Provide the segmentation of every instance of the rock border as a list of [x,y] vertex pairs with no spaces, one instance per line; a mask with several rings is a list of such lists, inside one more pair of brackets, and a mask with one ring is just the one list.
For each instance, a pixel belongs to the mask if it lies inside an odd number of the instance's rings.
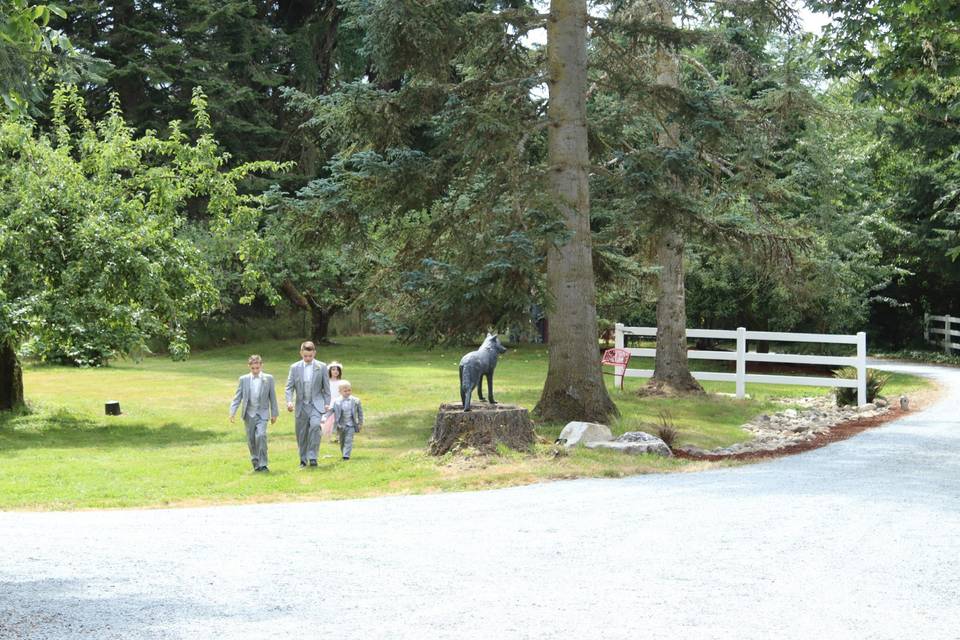
[[790,409],[771,415],[763,414],[742,427],[754,435],[754,440],[712,450],[706,450],[688,445],[674,448],[675,456],[682,459],[715,461],[724,460],[749,460],[780,457],[804,452],[846,439],[865,430],[899,418],[908,413],[894,406],[877,406],[871,403],[862,408],[825,406],[833,403],[833,395],[810,398],[780,400],[786,404],[798,404],[810,406],[807,410]]

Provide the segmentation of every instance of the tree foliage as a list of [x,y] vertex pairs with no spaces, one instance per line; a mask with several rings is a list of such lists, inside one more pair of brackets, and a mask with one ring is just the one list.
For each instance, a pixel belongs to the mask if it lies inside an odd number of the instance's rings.
[[[182,121],[187,132],[192,125],[188,107],[193,90],[200,85],[207,96],[213,134],[226,152],[239,162],[259,160],[295,161],[297,170],[272,177],[289,187],[298,187],[313,177],[324,159],[321,151],[297,131],[303,119],[297,112],[288,110],[280,89],[292,86],[313,92],[324,92],[336,70],[356,67],[348,35],[344,34],[345,45],[337,47],[341,10],[336,0],[307,0],[268,2],[261,0],[172,0],[161,3],[144,3],[128,0],[104,3],[99,0],[65,0],[69,19],[64,28],[77,48],[109,63],[102,80],[87,94],[89,107],[95,116],[108,110],[110,93],[116,93],[129,122],[139,131],[162,130],[170,120]],[[256,180],[256,186],[264,188],[270,183]]]
[[[7,118],[0,133],[0,340],[17,344],[26,341],[27,352],[40,358],[84,365],[99,365],[119,354],[140,351],[149,337],[163,337],[174,357],[184,357],[189,350],[185,322],[213,308],[218,301],[204,258],[195,245],[181,236],[189,204],[202,199],[218,231],[231,237],[240,251],[248,256],[259,249],[254,230],[259,214],[257,198],[239,194],[235,185],[252,170],[278,168],[272,162],[229,168],[211,133],[203,95],[199,90],[193,96],[195,126],[204,133],[191,142],[175,122],[170,124],[170,135],[162,138],[151,131],[137,137],[123,118],[117,99],[105,118],[96,123],[87,118],[80,93],[74,88],[57,89],[52,102],[53,132],[41,133],[35,124]],[[267,284],[262,275],[250,269],[245,274],[247,288],[254,292]]]
[[[534,307],[555,308],[557,285],[547,278],[548,254],[575,237],[551,182],[547,82],[556,75],[543,48],[528,39],[551,18],[542,2],[523,0],[247,0],[162,2],[71,0],[62,3],[66,14],[21,0],[0,3],[0,91],[18,106],[37,99],[68,47],[111,64],[101,78],[87,75],[82,117],[75,98],[58,97],[56,118],[5,122],[35,157],[63,163],[51,176],[73,170],[78,186],[40,196],[52,184],[19,160],[26,152],[6,141],[4,209],[66,227],[66,249],[39,257],[22,247],[8,257],[30,264],[62,258],[42,277],[23,267],[5,270],[33,286],[47,278],[65,298],[59,305],[18,283],[17,337],[40,357],[95,363],[140,344],[146,335],[164,334],[176,351],[183,340],[183,318],[213,307],[232,315],[237,298],[264,308],[282,297],[312,313],[314,338],[323,339],[331,313],[361,305],[402,339],[428,343],[469,339],[487,329],[529,325]],[[815,54],[807,38],[777,35],[795,19],[782,0],[716,1],[621,0],[589,3],[587,115],[591,257],[603,322],[653,320],[658,242],[669,233],[683,242],[688,325],[851,331],[866,322],[894,337],[926,308],[946,313],[960,290],[960,174],[957,7],[938,0],[811,2],[835,18]],[[193,283],[175,269],[161,278],[198,293],[191,304],[163,301],[175,288],[152,290],[148,314],[109,289],[84,286],[72,233],[92,215],[81,203],[154,215],[146,183],[172,205],[171,251],[198,272]],[[263,159],[296,161],[296,170],[253,178],[247,169],[229,170],[226,154],[240,162]],[[160,248],[140,237],[115,257],[159,256]],[[201,84],[209,97],[199,120],[188,105]],[[145,177],[165,167],[178,176],[164,189]],[[106,154],[137,161],[109,171]],[[266,200],[243,198],[274,184]],[[676,72],[672,84],[662,77],[668,59]],[[58,137],[63,122],[70,126],[69,144]],[[108,324],[107,308],[126,308]],[[190,148],[195,161],[175,165]],[[120,233],[120,221],[100,230]],[[51,211],[70,211],[55,223]]]
[[52,16],[66,17],[64,10],[55,4],[35,4],[26,0],[4,0],[0,5],[0,97],[8,111],[18,112],[26,110],[30,103],[40,100],[42,79],[53,74],[58,65],[62,66],[62,56],[73,53],[73,48],[68,37],[61,30],[52,28],[49,24]]
[[942,313],[960,305],[960,264],[950,261],[960,255],[960,209],[960,5],[936,0],[835,2],[818,0],[811,5],[830,14],[833,21],[825,30],[821,51],[829,74],[851,85],[853,99],[874,112],[869,126],[875,142],[870,145],[872,200],[882,208],[885,220],[903,231],[884,242],[884,260],[902,271],[879,295],[894,304],[876,306],[871,322],[889,342],[899,345],[910,335],[920,335],[920,329],[904,332],[903,327],[917,327],[924,309]]
[[319,136],[323,146],[339,150],[326,166],[329,175],[307,187],[311,197],[322,194],[324,210],[341,219],[350,220],[353,231],[373,240],[383,253],[373,263],[366,300],[376,300],[383,321],[403,338],[433,342],[473,336],[492,326],[504,328],[526,321],[531,300],[543,298],[542,277],[544,242],[562,232],[543,192],[543,102],[532,97],[529,91],[541,81],[541,54],[522,45],[521,33],[540,18],[523,3],[444,2],[403,2],[343,2],[344,26],[363,36],[359,49],[367,60],[366,72],[349,81],[344,77],[328,95],[291,94],[294,105],[314,114],[306,125]]
[[261,265],[276,290],[294,306],[309,313],[311,320],[310,339],[317,343],[329,342],[328,330],[331,317],[351,307],[363,294],[376,253],[364,229],[336,208],[336,199],[322,190],[323,181],[315,181],[292,196],[273,189],[267,196],[267,212],[260,233],[266,248]]

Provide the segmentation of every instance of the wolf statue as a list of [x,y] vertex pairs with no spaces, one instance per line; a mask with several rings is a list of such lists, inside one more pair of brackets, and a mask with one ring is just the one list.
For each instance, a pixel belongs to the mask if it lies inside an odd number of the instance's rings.
[[470,402],[473,389],[477,388],[479,400],[483,401],[482,386],[482,378],[486,375],[488,390],[489,403],[495,404],[493,393],[493,375],[499,355],[506,352],[506,348],[501,344],[497,335],[488,333],[480,348],[463,356],[459,362],[460,392],[464,411],[470,411]]

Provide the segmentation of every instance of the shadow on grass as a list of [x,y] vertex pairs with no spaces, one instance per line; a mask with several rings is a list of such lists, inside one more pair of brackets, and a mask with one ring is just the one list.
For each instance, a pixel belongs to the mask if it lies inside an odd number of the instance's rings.
[[432,434],[433,427],[436,417],[436,412],[428,410],[424,411],[417,410],[400,413],[396,413],[389,416],[389,427],[372,420],[366,431],[366,436],[362,431],[357,438],[370,438],[379,447],[393,449],[418,449],[425,448]]
[[19,450],[35,448],[85,448],[134,447],[157,448],[200,444],[222,438],[224,434],[218,431],[194,429],[174,423],[152,426],[141,423],[118,422],[112,425],[99,424],[87,417],[76,415],[64,409],[59,409],[53,412],[13,415],[0,415],[0,450]]

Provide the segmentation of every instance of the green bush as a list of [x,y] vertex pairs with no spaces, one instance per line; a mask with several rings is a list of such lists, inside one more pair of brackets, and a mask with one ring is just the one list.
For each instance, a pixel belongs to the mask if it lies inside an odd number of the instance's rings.
[[[873,402],[880,392],[890,379],[892,374],[874,369],[867,369],[866,392],[867,390],[867,402]],[[853,405],[857,405],[857,388],[836,388],[835,393],[838,406]],[[857,380],[857,370],[852,367],[845,367],[834,372],[834,378],[850,379]]]

